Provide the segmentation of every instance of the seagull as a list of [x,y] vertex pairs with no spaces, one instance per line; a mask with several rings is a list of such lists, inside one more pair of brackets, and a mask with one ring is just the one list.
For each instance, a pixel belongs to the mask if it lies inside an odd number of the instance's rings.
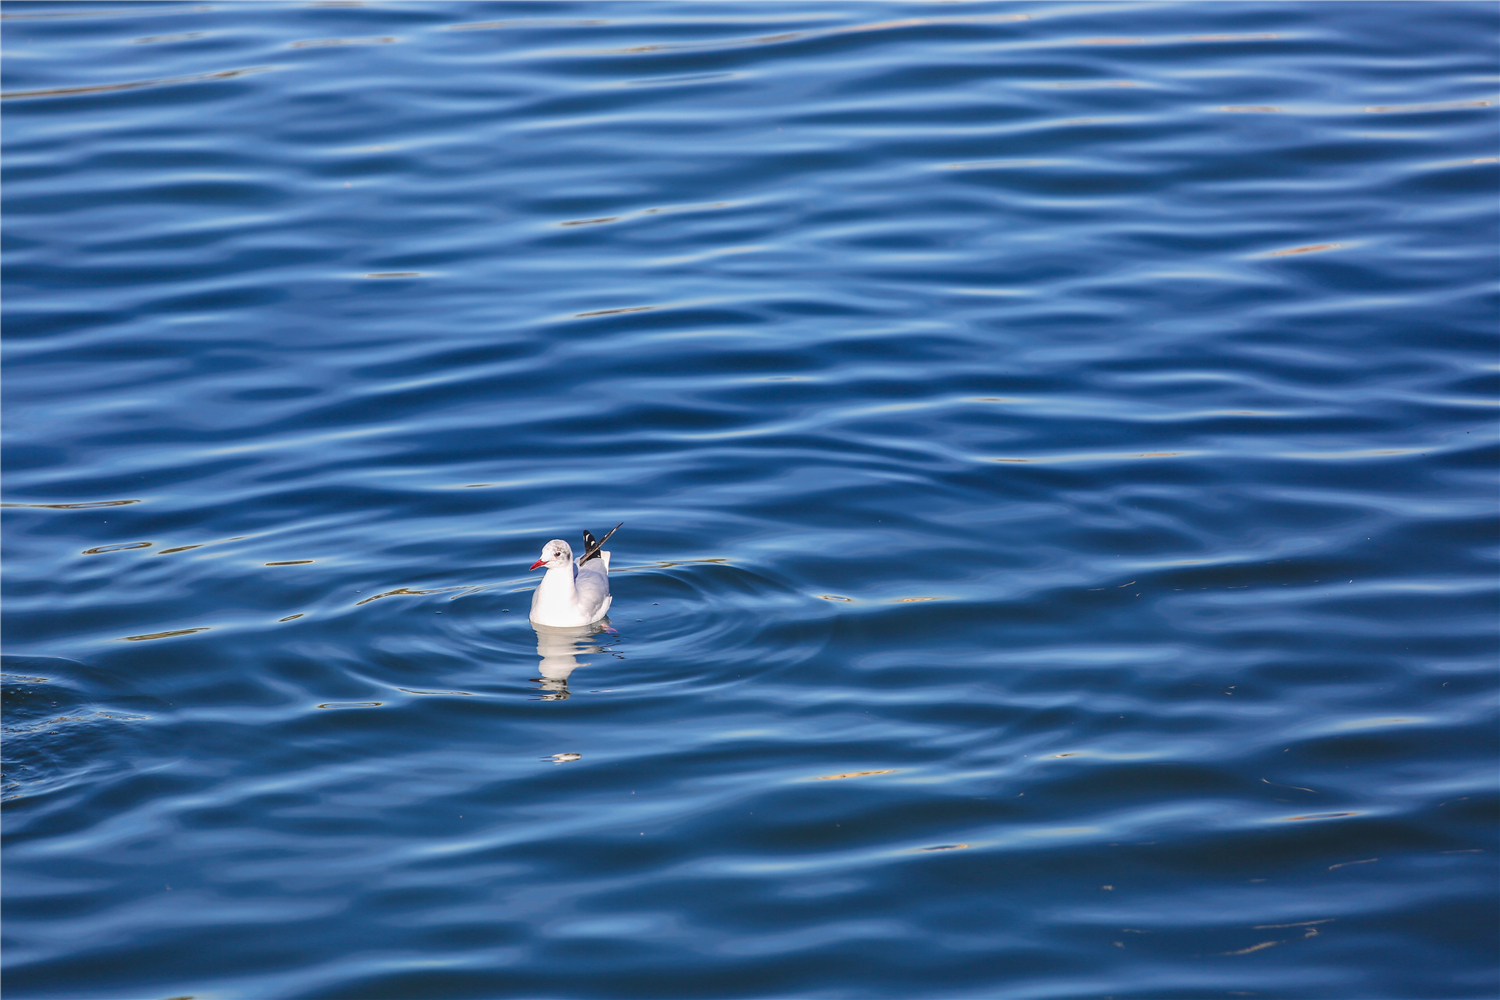
[[553,539],[542,548],[541,557],[529,569],[547,566],[547,571],[533,595],[529,619],[535,624],[558,627],[574,627],[592,624],[605,616],[612,602],[608,578],[610,553],[600,547],[622,526],[622,522],[597,542],[589,532],[584,531],[585,549],[583,556],[575,562],[571,546],[565,540]]

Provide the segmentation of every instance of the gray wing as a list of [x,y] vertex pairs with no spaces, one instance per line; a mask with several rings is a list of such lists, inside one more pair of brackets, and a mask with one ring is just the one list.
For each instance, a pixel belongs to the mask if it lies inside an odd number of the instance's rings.
[[580,603],[587,607],[596,609],[604,606],[610,595],[609,581],[606,567],[602,559],[596,559],[586,565],[581,565],[576,568],[575,587]]

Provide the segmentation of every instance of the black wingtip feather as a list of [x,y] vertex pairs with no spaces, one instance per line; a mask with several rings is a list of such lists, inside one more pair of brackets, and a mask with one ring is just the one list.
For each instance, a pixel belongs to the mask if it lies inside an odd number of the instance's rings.
[[603,544],[622,526],[624,522],[620,522],[601,539],[596,542],[590,532],[584,530],[585,553],[578,561],[579,565],[598,556]]

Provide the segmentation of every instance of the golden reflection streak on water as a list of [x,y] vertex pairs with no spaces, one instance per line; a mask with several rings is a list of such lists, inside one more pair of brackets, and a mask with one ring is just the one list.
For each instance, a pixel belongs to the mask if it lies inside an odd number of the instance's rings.
[[1343,247],[1343,243],[1328,243],[1302,246],[1268,252],[1262,256],[1269,257],[1277,257],[1326,251]]
[[232,78],[247,74],[270,71],[274,66],[256,66],[232,70],[212,72],[178,77],[152,79],[110,84],[0,93],[0,100],[76,95],[108,92],[159,86],[166,86]]
[[1278,945],[1284,942],[1276,941],[1266,941],[1241,950],[1224,952],[1219,954],[1225,956],[1235,956],[1248,954]]
[[0,503],[0,507],[60,509],[86,509],[133,504],[143,502],[137,499],[126,500],[100,501],[75,503],[39,504],[15,503]]
[[574,314],[575,318],[583,318],[599,316],[650,311],[659,308],[659,306],[642,306],[638,307],[625,307],[593,311]]
[[1398,449],[1362,449],[1345,452],[1289,452],[1275,453],[1273,457],[1310,460],[1348,460],[1416,454],[1424,454],[1435,449],[1402,448]]
[[84,555],[101,554],[150,547],[155,543],[149,542],[139,542],[135,543],[125,543],[100,546],[84,550],[80,553]]
[[212,627],[196,627],[186,629],[166,631],[155,633],[122,637],[123,641],[139,641],[186,635],[209,630]]
[[228,538],[209,542],[183,546],[179,546],[160,550],[156,555],[163,555],[192,550],[198,548],[232,541],[243,540],[253,536],[235,536]]
[[606,224],[644,216],[663,214],[672,214],[704,211],[729,207],[738,203],[727,201],[708,203],[693,203],[650,207],[631,212],[618,213],[614,215],[562,221],[554,224],[559,227],[573,227]]
[[390,596],[418,596],[472,589],[468,586],[458,586],[422,590],[403,588],[399,588],[383,592],[358,602],[354,606],[358,606]]
[[1201,454],[1197,452],[1155,452],[1151,453],[1082,453],[1071,455],[1043,456],[1026,458],[994,458],[988,460],[1001,463],[1030,464],[1054,464],[1071,462],[1176,457]]
[[731,561],[727,558],[717,557],[719,558],[706,558],[671,561],[659,561],[648,564],[637,566],[614,568],[610,569],[611,575],[619,573],[651,570],[661,568],[673,568],[681,565],[702,564],[727,564]]
[[1398,716],[1394,717],[1375,717],[1346,720],[1333,725],[1330,729],[1337,730],[1346,730],[1365,729],[1378,726],[1401,725],[1416,725],[1433,722],[1435,717],[1429,716]]

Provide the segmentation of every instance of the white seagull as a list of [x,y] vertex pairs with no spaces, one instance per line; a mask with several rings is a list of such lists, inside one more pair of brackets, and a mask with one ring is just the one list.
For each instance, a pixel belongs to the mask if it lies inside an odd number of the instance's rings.
[[575,562],[572,549],[565,540],[553,539],[543,547],[541,557],[529,569],[547,566],[547,571],[533,595],[529,619],[535,624],[558,627],[574,627],[592,624],[605,616],[612,602],[608,577],[610,552],[601,550],[602,545],[621,526],[623,521],[597,542],[589,532],[583,532],[586,545],[584,555]]

